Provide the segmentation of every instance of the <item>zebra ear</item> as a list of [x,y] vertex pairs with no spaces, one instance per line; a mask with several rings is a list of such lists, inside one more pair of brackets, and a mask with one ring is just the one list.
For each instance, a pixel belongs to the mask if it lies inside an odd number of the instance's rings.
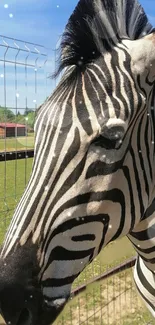
[[154,78],[155,80],[155,33],[152,33],[140,39],[133,41],[128,41],[132,44],[128,44],[129,50],[131,56],[132,64],[132,70],[135,75],[141,75],[145,73],[146,71],[150,71],[150,73]]

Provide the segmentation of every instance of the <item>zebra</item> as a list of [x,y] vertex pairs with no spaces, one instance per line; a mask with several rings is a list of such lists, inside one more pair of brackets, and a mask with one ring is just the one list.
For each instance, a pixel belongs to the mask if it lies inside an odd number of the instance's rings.
[[59,62],[55,76],[62,75],[58,85],[45,102],[38,108],[35,125],[35,143],[33,168],[28,184],[16,209],[2,245],[0,255],[0,311],[7,324],[17,325],[47,325],[52,323],[64,308],[70,296],[72,283],[84,269],[108,243],[124,236],[128,236],[138,254],[134,272],[134,277],[137,288],[150,311],[155,317],[155,247],[154,243],[155,231],[155,128],[154,124],[155,94],[155,30],[149,21],[141,5],[135,0],[80,0],[68,21],[61,40]]

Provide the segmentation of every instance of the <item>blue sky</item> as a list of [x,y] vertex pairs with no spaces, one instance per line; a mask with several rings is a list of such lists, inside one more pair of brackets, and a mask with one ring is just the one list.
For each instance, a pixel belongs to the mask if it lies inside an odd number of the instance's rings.
[[[77,3],[79,0],[0,0],[0,34],[5,36],[14,38],[43,45],[48,48],[55,49],[58,38],[61,35],[69,17]],[[7,76],[7,97],[6,104],[7,106],[22,107],[26,105],[24,84],[25,80],[24,70],[20,66],[17,72],[16,78],[18,82],[15,84],[15,67],[8,64]],[[38,96],[34,86],[35,70],[28,71],[31,81],[29,83],[30,89],[27,88],[28,95],[28,106],[32,106],[39,105],[44,100],[45,94],[45,90],[42,86],[43,68],[37,71],[38,85]],[[155,0],[142,0],[140,1],[149,17],[152,24],[155,26]],[[48,66],[48,72],[52,72],[54,68],[54,52],[51,50],[47,50],[50,57],[50,63]],[[0,92],[3,93],[4,83],[3,77],[4,73],[2,63],[0,65]],[[46,90],[48,95],[55,85],[52,81],[48,80],[48,85]],[[11,55],[15,57],[15,52],[14,54],[10,51],[6,54],[11,57]],[[9,40],[4,39],[9,45],[11,44]],[[0,102],[0,106],[4,104],[4,97],[2,102]],[[4,56],[4,51],[2,55],[0,48],[0,55]],[[2,38],[0,38],[0,45],[2,41]]]
[[[3,35],[20,39],[24,39],[26,41],[30,41],[54,48],[57,40],[59,36],[62,32],[69,17],[72,12],[78,1],[76,0],[0,0],[0,34]],[[141,3],[149,16],[151,21],[155,23],[155,0],[140,0]],[[9,15],[10,14],[14,15],[11,19]],[[3,7],[7,4],[8,8]]]
[[[77,0],[13,0],[0,0],[0,34],[25,40],[34,42],[48,46],[54,48],[57,40],[59,36],[62,32],[65,25],[69,17],[77,3]],[[14,15],[11,19],[9,15],[10,14]],[[8,8],[5,8],[6,4],[8,5]]]

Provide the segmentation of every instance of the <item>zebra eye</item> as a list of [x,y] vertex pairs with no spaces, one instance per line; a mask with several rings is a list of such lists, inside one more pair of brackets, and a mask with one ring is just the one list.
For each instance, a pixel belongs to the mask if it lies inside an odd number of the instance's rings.
[[95,146],[99,146],[106,149],[114,149],[118,147],[118,143],[119,143],[118,139],[111,139],[107,138],[102,135],[100,135],[100,136],[96,138],[93,142],[93,143]]
[[124,129],[120,127],[118,128],[112,127],[114,128],[107,129],[109,128],[104,129],[104,131],[100,136],[95,139],[94,144],[97,146],[104,147],[102,148],[109,149],[115,149],[119,147],[121,145],[123,136],[124,136]]

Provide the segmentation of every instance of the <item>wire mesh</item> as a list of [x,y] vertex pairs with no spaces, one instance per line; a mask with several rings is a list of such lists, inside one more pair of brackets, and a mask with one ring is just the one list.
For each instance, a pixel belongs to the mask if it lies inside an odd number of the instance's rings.
[[[34,143],[33,125],[34,121],[36,108],[49,96],[52,90],[56,86],[56,81],[53,81],[47,77],[52,73],[56,63],[56,52],[42,46],[2,36],[0,36],[0,89],[1,93],[0,112],[0,152],[4,159],[0,164],[0,240],[1,242],[7,227],[14,210],[26,186],[31,172],[32,164],[32,158],[28,158],[28,151],[33,149]],[[69,302],[62,313],[55,322],[55,325],[122,325],[153,324],[153,319],[147,311],[136,292],[133,282],[132,269],[133,262],[120,272],[120,263],[135,255],[135,253],[129,241],[125,238],[109,244],[100,254],[81,274],[75,281],[73,285],[71,298]],[[7,126],[10,122],[15,124],[13,136],[8,136],[7,131]],[[17,124],[24,125],[24,135],[18,134]],[[18,159],[23,151],[25,152],[25,159]],[[9,155],[14,158],[11,160],[7,161]],[[5,123],[5,127],[2,127],[2,123]],[[114,269],[117,265],[117,271]],[[14,154],[18,151],[18,155]]]
[[[130,325],[128,324],[137,325],[154,325],[154,319],[147,310],[136,291],[133,279],[133,271],[132,267],[133,263],[131,261],[131,265],[127,265],[122,272],[121,268],[115,274],[115,267],[107,278],[87,285],[85,290],[74,297],[74,295],[63,312],[55,322],[54,325],[100,325]],[[105,273],[108,273],[110,268],[106,263],[102,261],[103,256],[97,258],[95,262],[101,265],[101,269],[105,268]],[[118,247],[117,243],[114,243],[113,249],[114,253]],[[114,255],[113,256],[113,263],[119,265],[120,262],[115,260]],[[112,250],[107,246],[107,252]],[[88,276],[92,277],[91,272]],[[88,269],[87,274],[90,272]],[[126,257],[124,257],[125,261]],[[98,275],[100,275],[99,271]]]
[[[36,108],[49,96],[55,84],[49,77],[52,73],[55,66],[55,50],[49,49],[37,44],[6,37],[0,35],[0,91],[1,95],[0,104],[0,148],[1,158],[0,177],[0,210],[1,218],[0,222],[1,228],[1,238],[3,235],[4,230],[7,226],[14,209],[27,183],[31,171],[32,159],[27,160],[29,150],[34,148],[34,135],[33,128]],[[25,151],[25,159],[20,161],[17,158],[12,161],[7,161],[8,157],[13,157],[20,158],[20,151]],[[19,151],[19,154],[15,156],[16,151]]]

